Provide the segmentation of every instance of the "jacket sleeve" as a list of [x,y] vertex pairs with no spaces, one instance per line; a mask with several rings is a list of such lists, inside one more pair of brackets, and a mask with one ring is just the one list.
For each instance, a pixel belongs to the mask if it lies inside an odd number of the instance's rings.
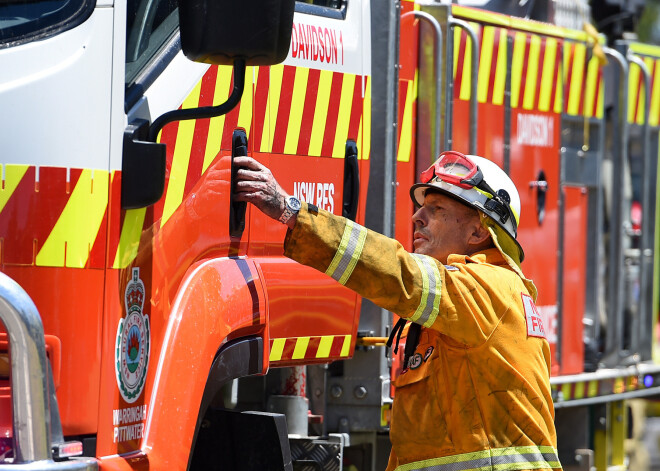
[[473,346],[483,343],[491,333],[506,310],[509,295],[499,296],[504,299],[494,299],[487,283],[484,287],[482,276],[488,278],[488,269],[498,269],[484,264],[482,268],[463,266],[445,266],[432,257],[407,252],[399,242],[367,229],[354,222],[321,210],[310,211],[305,204],[298,215],[295,228],[287,234],[285,242],[285,256],[321,271],[381,307],[409,320],[438,331],[460,343]]

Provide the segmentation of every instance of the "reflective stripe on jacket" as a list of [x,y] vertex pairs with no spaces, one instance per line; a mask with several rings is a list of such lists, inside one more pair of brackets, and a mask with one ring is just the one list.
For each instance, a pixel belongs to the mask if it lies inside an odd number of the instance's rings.
[[485,471],[513,470],[561,469],[557,456],[554,412],[549,385],[550,351],[532,299],[523,279],[510,268],[496,248],[468,256],[451,255],[446,266],[428,256],[408,253],[397,241],[368,230],[355,223],[320,210],[310,212],[304,204],[294,229],[288,233],[285,243],[285,256],[324,272],[336,280],[382,307],[423,326],[419,343],[405,370],[397,377],[390,432],[392,447],[388,471],[423,470],[446,471],[476,469]]

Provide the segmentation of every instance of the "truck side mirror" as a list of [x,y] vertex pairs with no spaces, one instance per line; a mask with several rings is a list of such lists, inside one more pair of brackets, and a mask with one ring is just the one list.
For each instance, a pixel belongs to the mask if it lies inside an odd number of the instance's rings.
[[273,65],[281,62],[286,58],[289,49],[295,4],[294,0],[179,0],[179,16],[181,43],[184,54],[192,61],[221,65],[233,65],[236,59],[243,59],[247,65]]

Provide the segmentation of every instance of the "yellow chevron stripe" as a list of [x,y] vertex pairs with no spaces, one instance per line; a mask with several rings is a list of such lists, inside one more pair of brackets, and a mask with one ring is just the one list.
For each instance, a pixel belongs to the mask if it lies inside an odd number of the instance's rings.
[[557,57],[557,41],[555,38],[547,37],[545,45],[545,52],[543,60],[543,67],[541,79],[539,106],[539,111],[549,111],[554,77],[554,73]]
[[519,101],[522,78],[523,63],[525,59],[526,35],[520,32],[516,32],[514,38],[514,45],[512,58],[511,73],[511,106],[516,109],[519,105]]
[[562,396],[563,394],[563,400],[568,400],[572,399],[571,394],[571,383],[566,383],[561,386]]
[[588,64],[585,95],[584,106],[584,116],[589,117],[593,117],[593,110],[596,103],[596,88],[598,81],[599,59],[595,56],[590,59]]
[[568,68],[569,60],[570,62],[571,43],[564,41],[564,44],[562,52],[562,59],[558,77],[555,103],[554,108],[554,113],[562,113],[564,108],[564,90],[567,82]]
[[328,336],[321,336],[319,345],[317,351],[316,358],[326,358],[330,356],[330,352],[331,348],[334,338],[334,336],[330,335]]
[[126,211],[120,237],[119,243],[113,264],[113,268],[117,269],[126,268],[134,260],[138,253],[140,238],[144,223],[146,212],[146,208],[141,208]]
[[[472,91],[471,89],[472,63],[471,59],[472,55],[472,50],[473,46],[472,41],[469,36],[466,40],[465,52],[463,58],[461,58],[463,61],[463,69],[460,90],[459,99],[464,100],[469,100],[471,96]],[[460,32],[459,28],[455,29]]]
[[408,162],[410,161],[412,150],[413,126],[412,120],[413,106],[415,99],[413,95],[413,91],[416,87],[412,81],[408,81],[407,88],[406,100],[404,104],[404,111],[402,119],[399,141],[398,148],[397,161]]
[[358,159],[368,159],[370,150],[370,125],[371,121],[370,104],[370,77],[366,76],[363,79],[363,106],[358,131],[357,146],[360,151],[358,155]]
[[596,111],[596,116],[601,119],[604,115],[604,83],[602,75],[600,78],[598,97],[597,96],[598,101]]
[[269,361],[274,362],[272,361],[277,361],[281,360],[286,340],[285,338],[277,338],[273,340],[273,345],[272,345],[269,357]]
[[63,211],[50,234],[36,257],[36,266],[46,266],[82,268],[86,265],[90,251],[98,234],[108,203],[109,171],[84,169]]
[[593,380],[588,382],[588,397],[594,397],[598,395],[598,387],[599,385],[598,380]]
[[[206,146],[202,172],[205,172],[208,167],[216,157],[220,151],[225,119],[225,115],[221,115],[210,119],[209,126],[209,132]],[[229,94],[229,89],[231,85],[232,67],[226,66],[219,66],[216,79],[213,102],[213,106],[217,106],[226,101]]]
[[[646,98],[646,93],[647,93],[644,80],[642,78],[639,95],[639,104],[637,118],[636,122],[640,125],[643,125],[645,121],[644,111]],[[649,72],[652,73],[653,69],[653,59],[649,57],[644,57],[643,60]],[[641,74],[641,68],[640,70],[640,76]],[[653,106],[652,104],[649,106]]]
[[1,164],[0,167],[4,169],[4,188],[0,188],[0,211],[1,213],[6,204],[14,192],[30,166],[26,165],[19,165],[7,164],[3,166]]
[[582,87],[586,54],[586,45],[581,43],[576,43],[575,45],[572,69],[572,75],[570,79],[567,113],[571,115],[578,115],[580,99],[583,92]]
[[305,106],[305,96],[308,82],[309,68],[297,67],[296,69],[288,124],[285,144],[284,149],[284,154],[296,154],[298,146],[303,111]]
[[345,154],[345,147],[348,134],[348,130],[350,122],[350,117],[353,100],[353,94],[355,86],[356,75],[344,73],[343,77],[340,102],[334,142],[332,156],[336,158],[344,158]]
[[453,31],[454,32],[453,47],[453,77],[454,81],[456,78],[458,59],[464,61],[465,57],[459,57],[460,45],[462,30],[456,26]]
[[494,85],[493,98],[493,104],[498,105],[502,105],[504,101],[506,81],[508,54],[507,41],[507,31],[504,29],[500,29],[500,37]]
[[292,359],[301,359],[305,357],[305,356],[310,339],[310,337],[300,337],[296,339],[296,344],[294,348],[294,351],[292,355]]
[[488,93],[489,82],[493,56],[495,28],[490,26],[484,26],[483,32],[482,47],[480,54],[480,58],[478,82],[477,100],[481,103],[485,103],[487,99]]
[[321,152],[326,123],[333,72],[328,70],[322,70],[320,74],[316,104],[312,129],[310,140],[310,144],[308,152],[310,156],[320,156]]
[[272,142],[277,121],[283,76],[284,67],[281,63],[270,67],[270,79],[267,104],[266,119],[266,123],[264,123],[263,133],[261,141],[260,152],[270,152],[272,149]]
[[628,120],[631,124],[635,122],[635,114],[636,106],[639,100],[641,93],[641,88],[639,85],[639,81],[641,73],[641,69],[635,63],[630,63],[629,70],[629,91]]
[[580,399],[584,397],[585,389],[585,382],[579,382],[575,384],[575,389],[574,398],[576,399]]
[[[161,228],[165,225],[174,212],[182,202],[191,151],[196,120],[185,120],[179,122],[178,130],[169,178],[167,186],[162,218],[161,221]],[[201,79],[182,104],[182,108],[193,108],[198,106],[201,88]]]
[[655,65],[656,70],[654,83],[652,84],[652,88],[650,118],[650,125],[655,126],[659,125],[660,105],[660,59],[657,59]]
[[533,109],[536,96],[536,88],[538,76],[541,41],[541,37],[532,34],[530,41],[530,52],[527,67],[527,72],[525,90],[523,101],[523,108],[527,110]]
[[351,337],[350,335],[346,335],[344,339],[344,341],[340,355],[342,357],[348,357],[350,352]]
[[237,123],[237,126],[244,129],[249,140],[251,129],[251,124],[253,112],[253,84],[256,83],[256,73],[257,67],[248,66],[250,67],[246,67],[245,82],[245,87],[240,104],[239,115]]

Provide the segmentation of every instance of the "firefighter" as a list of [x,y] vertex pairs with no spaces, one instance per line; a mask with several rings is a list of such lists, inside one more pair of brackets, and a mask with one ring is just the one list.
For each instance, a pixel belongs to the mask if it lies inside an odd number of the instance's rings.
[[396,349],[405,322],[411,321],[405,347],[404,371],[396,378],[390,433],[392,449],[387,470],[516,470],[561,469],[557,452],[553,405],[550,392],[550,349],[535,302],[537,292],[533,282],[525,278],[519,265],[525,254],[516,239],[521,202],[513,181],[495,164],[483,158],[451,151],[442,153],[436,162],[421,175],[421,182],[412,186],[410,194],[418,210],[414,214],[414,254],[404,250],[400,243],[286,194],[266,167],[249,157],[235,157],[235,164],[242,167],[237,173],[236,190],[238,200],[254,203],[265,214],[289,226],[284,244],[285,256],[326,273],[339,282],[402,318],[389,337]]

